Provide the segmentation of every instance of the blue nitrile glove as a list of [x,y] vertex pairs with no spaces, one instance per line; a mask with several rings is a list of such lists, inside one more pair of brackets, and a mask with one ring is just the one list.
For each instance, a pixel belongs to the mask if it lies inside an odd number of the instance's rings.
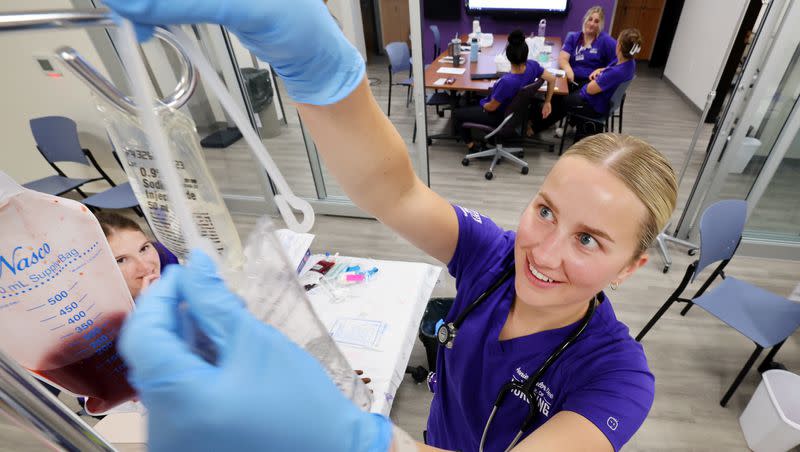
[[[162,278],[139,297],[136,308],[124,325],[118,347],[129,368],[128,377],[148,411],[149,448],[154,451],[198,450],[219,451],[225,450],[324,451],[387,451],[391,440],[391,422],[383,416],[362,412],[337,389],[318,361],[278,331],[254,318],[217,275],[215,265],[207,255],[195,249],[187,266],[169,266]],[[218,360],[216,364],[209,363],[190,351],[190,346],[179,334],[179,316],[177,307],[179,300],[185,300],[190,315],[197,325],[216,345]]]
[[142,38],[143,25],[159,25],[212,23],[224,25],[239,37],[242,43],[263,60],[271,64],[282,78],[291,97],[298,102],[320,105],[335,103],[350,94],[363,79],[365,72],[364,62],[358,51],[347,41],[322,0],[103,0],[113,11],[137,24],[137,30]]

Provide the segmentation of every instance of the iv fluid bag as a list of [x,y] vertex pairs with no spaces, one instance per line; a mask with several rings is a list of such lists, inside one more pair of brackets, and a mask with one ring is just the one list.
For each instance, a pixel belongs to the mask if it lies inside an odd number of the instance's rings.
[[[192,120],[179,111],[161,105],[155,110],[167,135],[173,160],[193,218],[201,236],[209,239],[227,267],[241,268],[243,261],[241,243],[230,215],[203,159],[195,125]],[[102,102],[97,101],[98,108],[103,115],[107,130],[125,170],[135,195],[157,239],[183,260],[188,256],[189,248],[177,217],[169,207],[176,201],[169,198],[162,176],[156,167],[153,154],[138,118]]]
[[122,322],[134,306],[130,293],[97,220],[85,206],[75,201],[25,189],[0,171],[0,223],[3,233],[0,237],[0,349],[24,367],[55,385],[72,393],[89,397],[86,406],[88,411],[98,414],[135,397],[135,392],[126,379],[127,367],[116,352],[116,341]]
[[248,239],[245,249],[246,264],[235,285],[238,293],[246,302],[248,308],[258,319],[275,327],[296,343],[318,359],[339,389],[358,406],[367,411],[371,405],[371,396],[368,388],[355,373],[317,316],[297,278],[296,273],[289,264],[281,248],[271,221],[268,217],[262,217],[259,221]]

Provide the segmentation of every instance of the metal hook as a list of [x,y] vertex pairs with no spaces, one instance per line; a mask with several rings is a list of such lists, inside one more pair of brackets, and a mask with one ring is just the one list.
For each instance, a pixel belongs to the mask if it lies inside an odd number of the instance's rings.
[[[23,31],[100,26],[116,26],[108,9],[92,9],[90,10],[60,10],[6,13],[0,13],[0,31]],[[57,55],[69,69],[107,100],[120,109],[131,114],[136,114],[136,106],[130,98],[122,93],[113,83],[109,81],[84,59],[80,56],[76,50],[69,47],[63,47],[56,50]],[[197,76],[186,52],[169,31],[156,27],[154,35],[168,44],[179,54],[181,64],[180,79],[174,91],[163,99],[161,103],[175,109],[182,107],[193,94],[197,84]]]

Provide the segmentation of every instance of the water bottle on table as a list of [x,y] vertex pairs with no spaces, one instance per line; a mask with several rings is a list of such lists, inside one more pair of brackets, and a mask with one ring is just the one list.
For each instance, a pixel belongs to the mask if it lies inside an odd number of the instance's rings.
[[478,58],[479,46],[478,38],[477,37],[473,37],[471,38],[470,47],[470,62],[477,62]]
[[449,55],[451,56],[454,67],[458,67],[460,64],[461,40],[455,37],[450,43],[449,48]]
[[538,36],[543,38],[545,37],[546,29],[546,19],[541,19],[538,26]]

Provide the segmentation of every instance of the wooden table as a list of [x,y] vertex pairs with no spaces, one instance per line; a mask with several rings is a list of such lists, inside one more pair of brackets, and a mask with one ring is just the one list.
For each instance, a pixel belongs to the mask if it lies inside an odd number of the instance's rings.
[[[497,79],[483,80],[471,80],[470,73],[496,73],[495,55],[505,51],[508,34],[495,34],[492,47],[481,47],[477,62],[462,63],[459,67],[466,68],[465,72],[461,75],[438,73],[438,69],[444,67],[454,67],[451,62],[442,63],[441,59],[449,54],[447,50],[438,56],[428,67],[425,72],[425,88],[466,92],[478,92],[483,93],[488,92],[491,86],[495,83]],[[545,41],[548,45],[552,45],[552,51],[548,63],[540,63],[546,68],[557,68],[559,55],[562,43],[560,37],[547,37]],[[565,95],[569,94],[566,78],[559,76],[556,80],[555,95]],[[455,83],[447,85],[436,85],[432,83],[441,78],[455,78]],[[463,44],[467,42],[467,35],[462,35],[461,39]],[[469,55],[465,53],[461,55],[469,61]],[[543,87],[542,92],[547,90]]]

